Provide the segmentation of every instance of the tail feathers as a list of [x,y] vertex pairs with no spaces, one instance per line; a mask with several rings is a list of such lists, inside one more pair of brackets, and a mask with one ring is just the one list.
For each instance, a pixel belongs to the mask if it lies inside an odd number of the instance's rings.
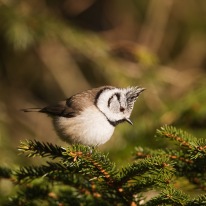
[[41,110],[41,108],[28,108],[26,109],[21,109],[21,111],[26,112],[40,112]]

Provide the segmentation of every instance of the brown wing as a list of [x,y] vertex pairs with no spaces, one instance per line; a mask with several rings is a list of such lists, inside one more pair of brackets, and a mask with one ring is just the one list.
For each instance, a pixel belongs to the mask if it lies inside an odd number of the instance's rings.
[[48,106],[40,110],[39,112],[46,113],[53,116],[61,116],[70,118],[73,117],[77,116],[78,114],[86,108],[95,105],[96,99],[100,93],[106,89],[114,88],[109,86],[107,86],[109,87],[106,86],[102,87],[96,88],[79,93],[65,100],[60,102],[55,105]]
[[68,117],[73,117],[77,115],[77,113],[72,107],[68,107],[66,104],[66,100],[64,101],[62,101],[54,105],[52,105],[45,107],[38,112],[40,112],[48,114],[52,116],[61,116],[66,117],[70,118]]

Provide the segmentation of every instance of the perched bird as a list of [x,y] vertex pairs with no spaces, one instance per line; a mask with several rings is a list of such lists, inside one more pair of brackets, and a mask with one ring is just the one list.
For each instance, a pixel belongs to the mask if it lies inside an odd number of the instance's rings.
[[95,88],[90,90],[84,91],[72,96],[64,101],[62,101],[54,105],[43,107],[45,108],[37,108],[23,109],[24,112],[38,112],[45,113],[52,117],[55,129],[61,138],[65,141],[69,143],[80,143],[86,145],[91,145],[95,146],[103,144],[109,140],[113,133],[116,125],[125,121],[132,124],[131,120],[129,119],[135,102],[141,92],[142,92],[146,89],[138,87],[119,88],[111,86],[101,86],[103,87]]

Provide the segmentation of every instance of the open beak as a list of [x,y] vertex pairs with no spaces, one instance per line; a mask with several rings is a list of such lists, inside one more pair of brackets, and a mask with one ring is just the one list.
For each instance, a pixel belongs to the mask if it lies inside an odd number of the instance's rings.
[[126,118],[125,121],[127,121],[129,124],[133,125],[132,121],[128,118]]

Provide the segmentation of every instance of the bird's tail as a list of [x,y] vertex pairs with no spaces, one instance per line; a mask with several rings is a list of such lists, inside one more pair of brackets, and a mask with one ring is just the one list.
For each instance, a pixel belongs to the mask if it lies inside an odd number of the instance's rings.
[[40,112],[41,110],[41,108],[28,108],[26,109],[21,109],[21,111],[26,112]]

